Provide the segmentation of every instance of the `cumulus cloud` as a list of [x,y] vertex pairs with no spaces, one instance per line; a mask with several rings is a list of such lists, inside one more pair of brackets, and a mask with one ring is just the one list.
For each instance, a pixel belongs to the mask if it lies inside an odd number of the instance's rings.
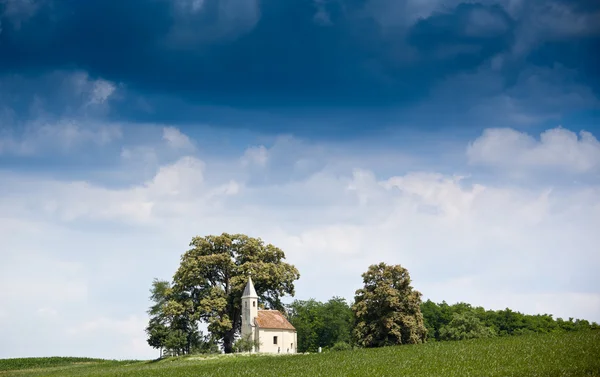
[[246,150],[241,158],[241,162],[243,166],[254,165],[263,167],[267,164],[269,157],[269,153],[266,147],[261,145],[262,146],[251,147]]
[[470,163],[513,169],[556,169],[579,174],[594,172],[600,168],[600,142],[590,132],[580,131],[579,135],[569,130],[559,127],[542,132],[538,140],[529,134],[511,129],[487,129],[483,135],[471,143],[467,149],[467,155]]
[[[134,186],[121,189],[108,188],[83,181],[72,181],[66,182],[51,180],[36,183],[44,186],[46,195],[31,199],[31,203],[39,213],[64,222],[72,222],[80,220],[97,221],[113,221],[126,223],[147,224],[157,220],[185,214],[192,210],[202,214],[202,210],[218,206],[218,198],[234,195],[240,190],[240,185],[234,181],[207,187],[204,181],[205,163],[193,157],[184,157],[171,164],[161,166],[152,178]],[[23,192],[31,192],[36,190],[26,187],[33,182],[26,180],[20,180],[13,176],[7,176],[4,181],[14,187],[19,186]],[[7,212],[27,213],[26,207],[21,207],[8,201],[4,203]]]
[[46,79],[50,81],[61,80],[60,87],[62,87],[62,94],[68,97],[72,96],[87,97],[87,101],[82,105],[85,107],[93,105],[101,105],[107,102],[110,97],[114,94],[117,89],[117,85],[113,82],[100,78],[95,79],[90,77],[88,73],[83,71],[77,71],[72,73],[57,71],[48,75]]
[[92,118],[96,120],[98,116],[109,114],[114,100],[120,98],[123,85],[100,77],[91,77],[87,72],[78,70],[73,71],[53,70],[34,77],[19,73],[0,73],[0,102],[5,109],[11,110],[11,117],[3,117],[0,111],[0,122],[11,126],[16,125],[22,126],[29,123],[52,122],[58,122],[70,119],[87,119]]
[[73,151],[87,145],[103,146],[121,138],[122,134],[121,127],[117,124],[102,124],[87,123],[85,124],[81,121],[73,119],[62,119],[54,123],[40,121],[33,122],[26,126],[24,130],[19,132],[6,128],[3,133],[0,133],[0,154],[29,155],[33,155],[48,151]]
[[91,92],[90,99],[90,104],[101,104],[106,102],[109,97],[113,94],[116,88],[115,84],[105,80],[99,79],[93,82],[93,88]]
[[192,150],[195,148],[194,145],[187,135],[183,134],[180,130],[174,127],[163,127],[163,138],[171,148],[182,150]]

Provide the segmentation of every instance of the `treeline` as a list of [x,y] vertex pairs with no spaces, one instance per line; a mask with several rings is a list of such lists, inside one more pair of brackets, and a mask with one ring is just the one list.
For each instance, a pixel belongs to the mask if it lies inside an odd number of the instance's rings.
[[[501,310],[487,310],[482,307],[474,307],[467,303],[458,303],[450,305],[445,302],[438,303],[428,300],[419,305],[427,332],[427,341],[447,341],[499,336],[511,336],[540,333],[594,330],[600,329],[600,325],[584,320],[570,318],[566,320],[559,318],[554,319],[550,314],[529,315],[507,309]],[[323,350],[339,350],[348,349],[356,345],[356,339],[353,333],[355,318],[352,308],[343,298],[335,297],[326,302],[321,302],[314,299],[304,300],[296,300],[286,307],[290,322],[297,328],[298,352],[317,352],[320,346]]]
[[459,340],[482,337],[497,336],[505,336],[568,331],[577,331],[595,329],[600,329],[597,323],[584,320],[570,318],[566,320],[559,318],[554,319],[552,315],[548,314],[527,315],[507,308],[503,310],[487,310],[482,307],[474,307],[467,303],[458,303],[450,305],[444,301],[439,304],[428,300],[421,304],[421,309],[428,332],[427,341]]

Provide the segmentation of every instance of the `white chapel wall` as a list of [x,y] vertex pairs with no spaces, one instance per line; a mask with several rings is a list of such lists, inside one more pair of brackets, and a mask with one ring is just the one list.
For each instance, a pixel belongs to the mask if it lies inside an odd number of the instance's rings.
[[[297,337],[296,332],[292,330],[274,329],[259,329],[260,345],[260,353],[279,353],[283,354],[290,353],[296,353],[297,343]],[[274,337],[277,336],[277,344],[274,344]]]

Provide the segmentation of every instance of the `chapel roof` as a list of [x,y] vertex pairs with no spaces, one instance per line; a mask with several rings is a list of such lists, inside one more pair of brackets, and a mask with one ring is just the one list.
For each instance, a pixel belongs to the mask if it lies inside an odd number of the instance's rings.
[[259,328],[274,329],[295,330],[294,326],[286,319],[280,311],[276,310],[258,310],[258,315],[255,319],[255,323]]

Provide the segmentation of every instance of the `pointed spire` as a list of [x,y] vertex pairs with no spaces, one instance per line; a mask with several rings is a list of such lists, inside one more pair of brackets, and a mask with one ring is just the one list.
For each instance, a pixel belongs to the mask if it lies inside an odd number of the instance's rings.
[[242,298],[247,298],[245,297],[252,298],[258,298],[258,296],[254,287],[252,280],[250,275],[248,278],[248,281],[243,293]]

